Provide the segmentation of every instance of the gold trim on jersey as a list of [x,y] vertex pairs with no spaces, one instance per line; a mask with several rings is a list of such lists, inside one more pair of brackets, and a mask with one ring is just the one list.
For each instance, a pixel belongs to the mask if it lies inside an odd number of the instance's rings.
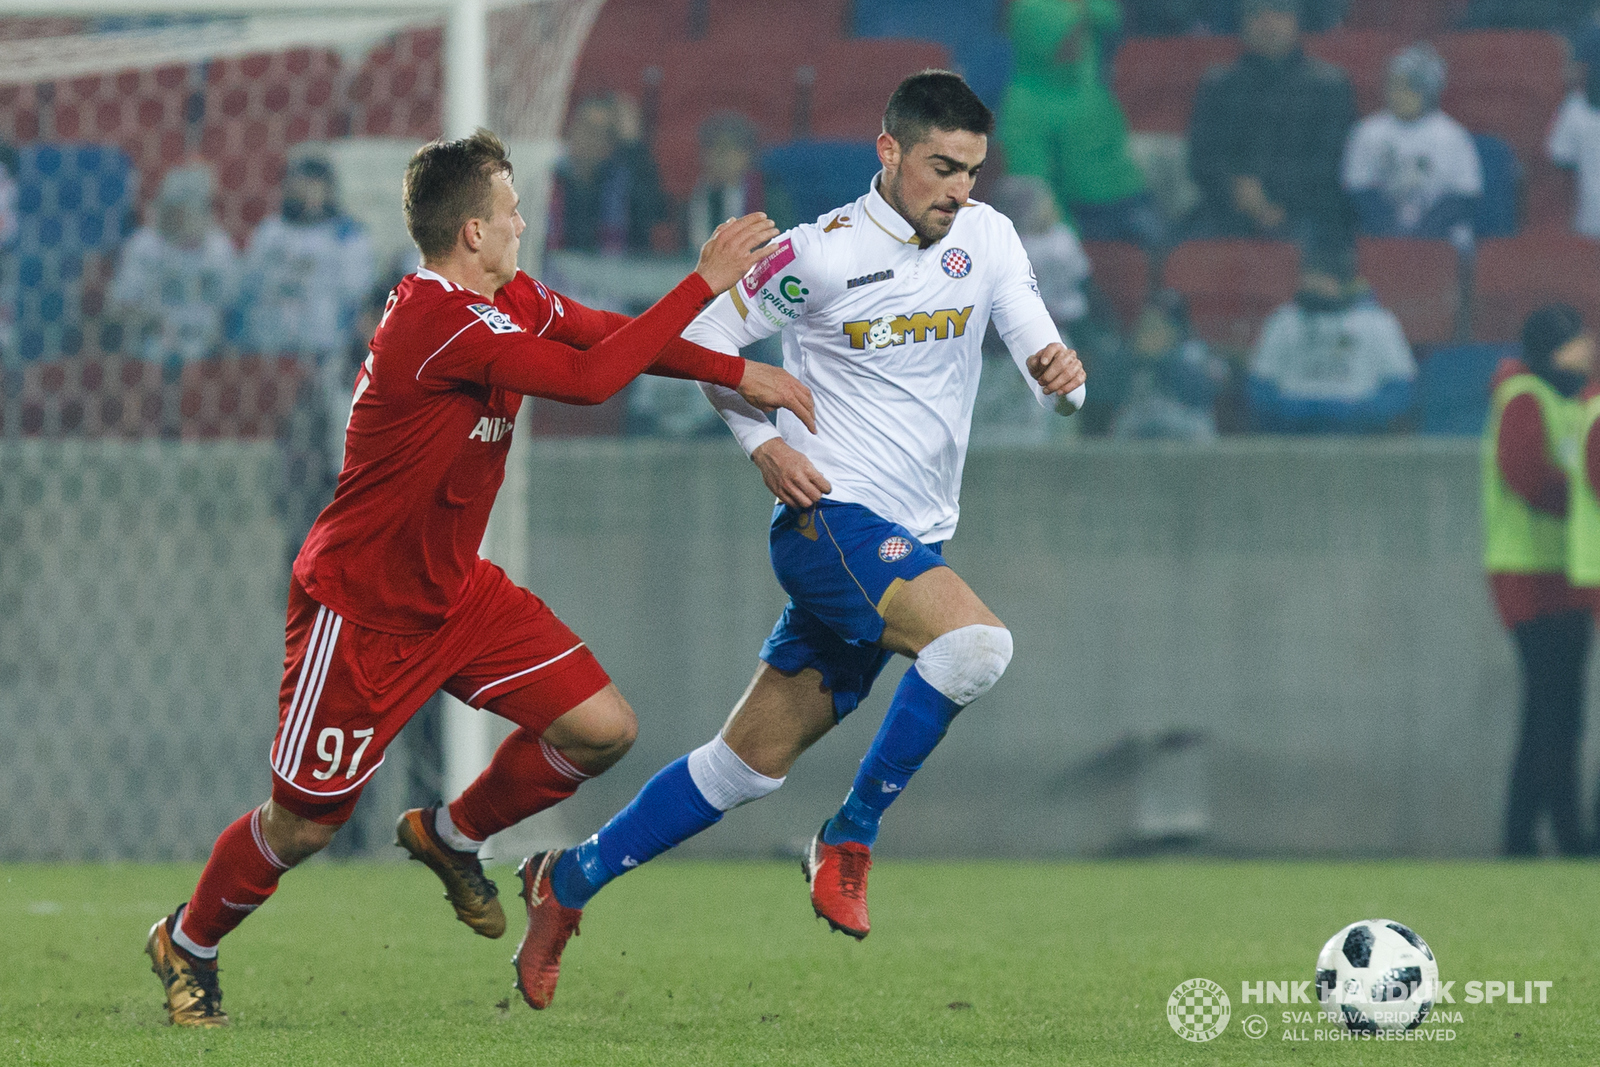
[[909,238],[902,238],[898,236],[873,217],[870,211],[863,205],[863,210],[869,220],[873,222],[881,230],[886,234],[899,243],[910,245],[920,245],[920,239],[915,233]]
[[742,319],[747,319],[749,311],[739,292],[739,283],[736,282],[734,286],[728,290],[731,296],[732,302]]

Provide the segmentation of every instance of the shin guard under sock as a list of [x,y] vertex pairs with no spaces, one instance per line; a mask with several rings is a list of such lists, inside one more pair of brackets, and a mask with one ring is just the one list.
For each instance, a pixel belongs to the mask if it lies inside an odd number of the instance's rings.
[[552,888],[559,903],[570,908],[581,908],[610,880],[666,851],[720,821],[724,813],[705,798],[689,771],[689,756],[681,757],[656,774],[630,803],[591,838],[560,856],[552,873]]
[[944,736],[961,707],[925,682],[914,663],[903,676],[878,732],[861,763],[850,792],[840,810],[823,828],[823,841],[834,846],[848,840],[871,846],[875,842],[881,817]]
[[506,738],[498,748],[490,764],[448,809],[450,819],[461,833],[479,842],[573,795],[581,783],[593,776],[574,764],[552,745],[522,727]]
[[191,898],[172,936],[181,948],[200,958],[214,958],[219,941],[273,894],[283,872],[289,869],[272,851],[262,833],[260,808],[233,822],[219,837]]

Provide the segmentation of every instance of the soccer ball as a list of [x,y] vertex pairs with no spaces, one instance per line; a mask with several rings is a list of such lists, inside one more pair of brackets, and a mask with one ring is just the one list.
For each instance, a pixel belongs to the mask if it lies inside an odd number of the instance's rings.
[[1428,1017],[1439,987],[1438,962],[1424,940],[1403,924],[1384,918],[1351,923],[1329,939],[1322,949],[1316,963],[1316,980],[1322,1011],[1336,1017],[1351,1031],[1394,1031],[1415,1029]]

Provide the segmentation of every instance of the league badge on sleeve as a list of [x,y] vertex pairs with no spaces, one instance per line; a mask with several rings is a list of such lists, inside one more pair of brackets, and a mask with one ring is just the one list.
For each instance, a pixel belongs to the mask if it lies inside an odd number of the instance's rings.
[[944,252],[941,258],[941,267],[948,276],[957,279],[963,278],[970,273],[972,266],[972,259],[965,250],[958,248],[951,248]]
[[883,541],[878,550],[878,554],[881,560],[886,563],[894,563],[906,557],[912,551],[912,546],[909,540],[900,536],[891,536]]
[[505,334],[523,332],[521,327],[515,323],[502,311],[493,305],[486,303],[470,304],[468,308],[473,313],[496,334]]

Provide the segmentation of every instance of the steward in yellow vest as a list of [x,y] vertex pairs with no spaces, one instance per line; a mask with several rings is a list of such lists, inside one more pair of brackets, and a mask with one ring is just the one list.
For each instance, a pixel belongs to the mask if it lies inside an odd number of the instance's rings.
[[[1579,508],[1575,488],[1586,481],[1577,470],[1583,404],[1578,398],[1594,361],[1595,343],[1575,309],[1554,304],[1531,313],[1522,330],[1522,359],[1505,359],[1493,379],[1491,407],[1481,451],[1485,565],[1500,616],[1513,637],[1522,671],[1523,701],[1520,740],[1512,770],[1503,847],[1507,855],[1531,855],[1537,851],[1537,827],[1545,816],[1561,852],[1574,855],[1585,850],[1579,814],[1578,766],[1583,702],[1583,674],[1592,625],[1587,599],[1568,579],[1573,543],[1569,516]],[[1595,585],[1600,587],[1600,545],[1595,546]],[[1600,535],[1600,505],[1592,495],[1596,533]]]

